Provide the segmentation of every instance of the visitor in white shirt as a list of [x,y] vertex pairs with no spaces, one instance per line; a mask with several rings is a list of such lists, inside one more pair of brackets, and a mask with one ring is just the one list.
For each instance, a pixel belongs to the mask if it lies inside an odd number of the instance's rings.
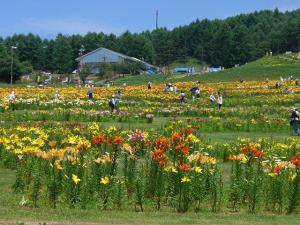
[[219,109],[222,107],[223,103],[223,97],[221,93],[219,92],[218,91],[218,96],[217,101]]
[[216,99],[213,93],[212,93],[209,98],[212,105],[214,103]]
[[175,96],[177,92],[177,87],[178,86],[174,85],[174,92]]
[[111,114],[112,113],[115,111],[119,112],[118,111],[118,105],[119,99],[115,97],[117,96],[113,95],[111,99],[109,101],[109,106],[111,110]]
[[10,107],[14,112],[15,108],[15,102],[16,98],[14,90],[13,92],[12,90],[8,97]]
[[54,96],[54,101],[59,101],[60,96],[58,90],[56,90]]
[[185,101],[185,94],[182,90],[179,96],[180,100],[180,102],[182,105]]
[[195,91],[196,97],[197,98],[201,97],[200,96],[200,89],[198,89]]
[[13,91],[12,90],[8,97],[9,101],[15,101],[16,97],[15,96],[15,92]]

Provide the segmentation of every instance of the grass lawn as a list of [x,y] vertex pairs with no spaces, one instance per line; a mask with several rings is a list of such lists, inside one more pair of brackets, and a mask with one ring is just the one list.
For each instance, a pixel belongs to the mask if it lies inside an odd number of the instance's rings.
[[[247,132],[241,132],[237,131],[235,132],[231,132],[225,131],[227,132],[203,132],[201,136],[203,138],[213,142],[218,142],[223,143],[237,140],[237,138],[250,138],[254,139],[265,138],[269,138],[273,139],[277,141],[283,141],[288,138],[292,137],[289,132],[284,133],[280,132],[261,132],[257,131]],[[170,117],[155,117],[152,123],[140,122],[118,122],[114,121],[100,122],[101,126],[106,127],[115,126],[119,128],[126,129],[141,129],[145,130],[153,128],[154,129],[159,129],[164,127],[172,118]],[[184,120],[192,117],[176,117],[179,119]],[[17,126],[20,122],[13,122],[12,124]],[[74,122],[68,122],[56,121],[59,122],[69,124]],[[86,122],[79,122],[84,124]],[[297,136],[293,138],[298,138]],[[34,121],[31,123],[35,123]]]
[[126,129],[147,129],[156,128],[154,129],[162,128],[168,122],[170,118],[164,117],[155,117],[152,123],[144,123],[126,122],[101,122],[100,124],[105,127],[114,126]]
[[[283,141],[288,138],[293,137],[288,133],[268,132],[269,133],[263,132],[214,132],[212,133],[203,133],[202,137],[206,139],[208,139],[213,142],[227,143],[232,141],[236,141],[237,138],[249,138],[254,139],[265,138],[269,138],[273,139],[277,141]],[[299,138],[297,137],[293,136],[295,137],[293,138]]]
[[[296,136],[291,136],[290,132],[261,132],[257,131],[245,132],[235,131],[237,132],[231,132],[225,131],[227,132],[204,132],[200,134],[202,138],[211,142],[227,143],[230,142],[235,141],[239,138],[248,138],[255,139],[266,138],[270,138],[276,141],[283,141],[289,138],[296,138],[296,139],[300,138]],[[112,122],[100,122],[104,127],[115,126],[127,129],[144,129],[144,130],[153,128],[158,129],[156,128],[161,128],[168,123],[168,122],[172,118],[168,117],[155,117],[152,123],[130,123],[122,122],[124,123]],[[176,117],[185,121],[186,117]]]
[[[249,138],[254,139],[265,138],[269,138],[273,139],[277,141],[283,141],[288,138],[292,137],[288,132],[284,133],[280,132],[261,132],[257,131],[249,132],[231,132],[225,131],[227,132],[203,132],[201,136],[203,138],[212,142],[217,142],[224,143],[228,142],[235,141],[239,138]],[[168,121],[172,119],[169,117],[155,117],[153,121],[153,123],[135,123],[129,122],[131,123],[125,122],[101,122],[100,124],[105,127],[114,126],[115,126],[127,129],[144,129],[144,130],[153,128],[158,129],[156,128],[161,128],[168,123]],[[177,117],[177,119],[181,119],[185,121],[186,117]],[[300,138],[300,137],[294,136],[293,137],[294,138]]]
[[[121,122],[111,121],[99,122],[100,125],[104,127],[108,127],[113,126],[124,129],[145,129],[143,130],[152,129],[150,128],[158,129],[162,128],[167,124],[170,119],[171,118],[165,117],[155,117],[152,123],[147,123],[146,121],[142,122],[132,122],[134,121],[128,122]],[[12,122],[8,124],[4,124],[3,126],[16,126],[21,124],[25,124],[25,126],[27,122],[21,121],[23,122]],[[65,124],[73,123],[77,121],[55,121],[55,122],[59,122]],[[31,123],[39,123],[39,121],[31,121]],[[77,122],[84,124],[88,122]],[[51,122],[54,122],[53,119]],[[1,118],[1,113],[0,116]]]

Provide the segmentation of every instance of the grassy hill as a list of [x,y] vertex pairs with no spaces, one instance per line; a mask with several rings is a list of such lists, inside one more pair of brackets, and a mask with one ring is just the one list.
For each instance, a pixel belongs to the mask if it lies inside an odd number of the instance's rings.
[[173,82],[191,81],[212,82],[220,82],[246,80],[244,81],[253,80],[264,80],[267,78],[271,80],[274,79],[279,79],[280,76],[286,78],[292,75],[296,78],[300,78],[300,60],[289,57],[287,56],[280,55],[276,56],[270,57],[265,57],[236,68],[227,69],[220,72],[206,73],[198,75],[188,76],[183,74],[167,75],[145,75],[129,76],[115,81],[115,84],[119,85],[125,82],[129,85],[135,85],[144,84],[150,81],[154,83]]

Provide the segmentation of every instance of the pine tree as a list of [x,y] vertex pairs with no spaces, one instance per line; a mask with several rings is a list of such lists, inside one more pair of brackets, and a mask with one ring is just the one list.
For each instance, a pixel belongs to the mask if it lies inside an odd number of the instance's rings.
[[72,71],[73,58],[72,57],[72,49],[70,44],[67,38],[61,34],[59,34],[56,38],[53,51],[53,62],[55,70],[60,73],[71,73]]

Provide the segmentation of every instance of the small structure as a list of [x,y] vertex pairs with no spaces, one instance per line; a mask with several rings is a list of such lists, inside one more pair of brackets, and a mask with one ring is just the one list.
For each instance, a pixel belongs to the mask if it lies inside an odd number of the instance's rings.
[[174,73],[184,73],[191,74],[195,73],[195,68],[193,67],[191,68],[176,68],[174,69]]
[[218,67],[209,67],[207,68],[207,72],[215,72],[222,71],[222,67],[220,66]]
[[104,48],[103,49],[102,47],[95,50],[77,58],[76,61],[80,62],[79,63],[79,71],[83,66],[87,65],[93,74],[94,73],[99,73],[99,63],[106,62],[112,64],[119,64],[137,62],[143,64],[145,69],[148,70],[158,70],[158,67],[152,65],[146,62],[141,60],[134,57],[127,56],[123,54]]
[[32,80],[32,74],[25,74],[27,75],[22,75],[21,78],[22,81],[27,82]]

